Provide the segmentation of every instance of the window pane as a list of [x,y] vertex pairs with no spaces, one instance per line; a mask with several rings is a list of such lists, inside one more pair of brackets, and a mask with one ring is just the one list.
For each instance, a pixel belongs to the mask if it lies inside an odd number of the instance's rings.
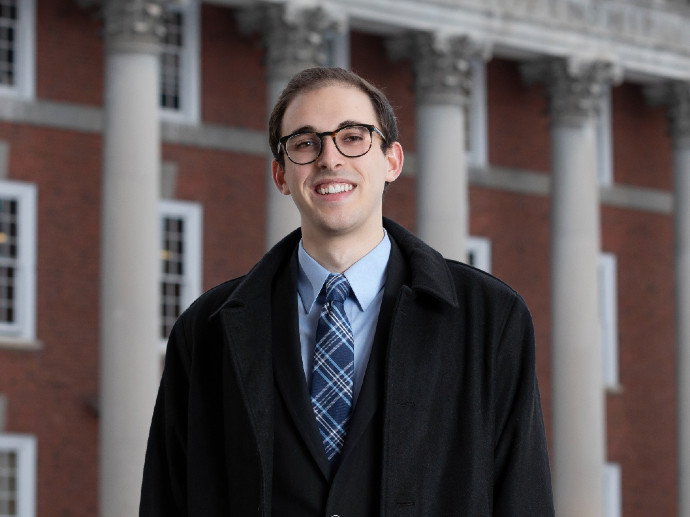
[[166,31],[163,41],[161,53],[161,94],[160,103],[163,108],[175,109],[180,109],[180,98],[181,94],[180,77],[182,66],[181,62],[183,45],[183,15],[181,12],[169,11],[164,16],[164,23]]
[[17,454],[13,451],[0,452],[0,517],[13,517],[17,515],[17,505],[16,501],[17,495]]
[[164,217],[162,226],[163,230],[162,237],[162,271],[161,296],[161,338],[167,338],[181,310],[181,299],[184,280],[184,242],[185,234],[184,219],[177,217]]
[[15,70],[16,66],[15,55],[15,50],[16,40],[15,33],[17,26],[17,0],[0,0],[0,84],[8,86],[13,86],[15,82]]
[[18,203],[16,199],[8,198],[0,198],[0,323],[13,323],[15,319],[15,306],[16,302],[15,285],[16,269],[18,265],[18,225],[17,220]]

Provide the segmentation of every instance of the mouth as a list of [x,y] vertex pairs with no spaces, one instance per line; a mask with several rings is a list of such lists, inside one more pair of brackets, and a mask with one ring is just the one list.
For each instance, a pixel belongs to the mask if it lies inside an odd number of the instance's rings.
[[323,184],[316,186],[315,190],[318,194],[323,195],[333,195],[351,191],[356,187],[352,184],[348,183],[341,183],[333,183]]

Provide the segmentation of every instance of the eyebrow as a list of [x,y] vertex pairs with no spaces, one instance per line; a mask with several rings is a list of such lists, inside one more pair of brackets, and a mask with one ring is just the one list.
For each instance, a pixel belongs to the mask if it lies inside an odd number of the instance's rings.
[[[309,125],[305,125],[287,134],[288,135],[292,135],[300,133],[312,132],[319,133],[313,126]],[[336,131],[342,128],[347,126],[358,125],[370,125],[363,122],[352,120],[347,120],[342,122],[332,131]]]

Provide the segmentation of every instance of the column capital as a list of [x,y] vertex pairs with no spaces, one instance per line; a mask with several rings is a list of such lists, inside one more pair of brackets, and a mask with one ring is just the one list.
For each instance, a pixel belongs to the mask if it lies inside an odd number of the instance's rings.
[[619,82],[622,77],[621,69],[613,63],[606,61],[592,61],[576,59],[547,58],[522,64],[521,70],[523,78],[528,84],[538,82],[546,83],[550,106],[550,112],[552,120],[574,122],[579,123],[585,120],[599,117],[600,105],[599,101],[605,85]]
[[140,52],[158,52],[160,43],[165,33],[163,18],[166,6],[175,2],[171,0],[101,0],[105,23],[105,35],[108,48],[127,51],[132,50]]
[[644,92],[648,102],[652,105],[664,104],[667,109],[667,117],[669,121],[669,132],[673,140],[675,146],[679,148],[690,148],[690,82],[680,81],[674,81],[649,86],[645,88]]
[[472,81],[472,60],[479,58],[485,60],[489,58],[491,50],[489,44],[481,44],[465,36],[455,36],[417,32],[391,39],[387,43],[388,51],[393,59],[412,57],[415,80],[415,90],[418,103],[427,104],[441,103],[462,105],[466,103],[471,93]]
[[245,33],[260,32],[266,52],[266,62],[269,79],[286,80],[301,70],[315,66],[322,66],[328,64],[328,53],[327,42],[322,33],[329,30],[344,30],[346,24],[343,18],[320,7],[303,6],[298,3],[290,3],[285,5],[268,4],[241,10],[237,16],[240,28]]

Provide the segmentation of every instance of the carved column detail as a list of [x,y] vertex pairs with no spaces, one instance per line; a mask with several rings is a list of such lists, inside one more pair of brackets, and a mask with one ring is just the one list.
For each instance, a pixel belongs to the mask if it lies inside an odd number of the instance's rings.
[[288,79],[298,71],[310,67],[327,65],[329,57],[326,38],[323,33],[329,30],[342,30],[342,25],[324,9],[288,4],[284,5],[268,5],[246,9],[237,14],[241,29],[246,33],[259,32],[263,35],[263,44],[266,49],[266,63],[270,80],[279,79]]
[[524,64],[521,69],[523,77],[527,83],[546,82],[549,99],[550,114],[552,121],[579,123],[584,119],[597,118],[599,114],[601,96],[605,85],[618,82],[621,77],[621,72],[618,67],[611,63],[600,61],[584,61],[573,59],[549,59]]
[[158,46],[165,32],[163,16],[166,5],[171,0],[103,0],[103,10],[105,22],[105,28],[104,32],[106,41],[109,46],[115,45],[125,50],[136,47],[132,50],[142,51],[149,50],[154,52],[158,50]]
[[388,41],[388,50],[393,58],[408,57],[412,59],[415,79],[415,90],[418,102],[423,104],[432,103],[465,105],[471,95],[472,81],[472,70],[471,61],[477,58],[488,59],[489,47],[480,45],[465,36],[444,36],[428,33],[415,33]]

